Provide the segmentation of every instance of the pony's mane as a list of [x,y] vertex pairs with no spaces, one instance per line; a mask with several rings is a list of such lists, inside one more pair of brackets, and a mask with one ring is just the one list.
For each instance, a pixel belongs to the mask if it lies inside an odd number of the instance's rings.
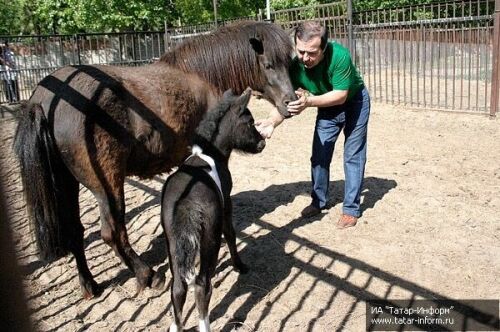
[[275,24],[264,22],[243,21],[238,23],[222,27],[212,33],[195,37],[184,42],[171,51],[166,53],[160,58],[160,62],[164,62],[175,66],[186,72],[194,72],[215,86],[221,92],[231,88],[236,94],[240,94],[249,86],[258,86],[264,83],[255,81],[263,77],[257,73],[258,69],[256,53],[249,42],[250,38],[259,38],[263,44],[265,54],[272,63],[288,66],[293,49],[290,37],[286,32]]

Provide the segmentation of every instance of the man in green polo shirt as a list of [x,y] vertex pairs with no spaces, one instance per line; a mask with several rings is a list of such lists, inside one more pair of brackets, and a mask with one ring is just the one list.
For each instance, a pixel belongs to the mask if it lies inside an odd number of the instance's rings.
[[[360,197],[363,181],[366,161],[367,141],[367,128],[370,111],[370,97],[361,77],[353,63],[348,49],[335,42],[328,42],[327,30],[317,22],[308,21],[301,24],[296,28],[294,39],[296,55],[290,67],[290,76],[299,99],[290,103],[287,111],[296,116],[309,107],[317,107],[318,110],[313,141],[311,164],[312,188],[312,203],[302,210],[302,217],[311,217],[318,214],[326,207],[329,197],[330,166],[336,141],[342,129],[345,137],[344,156],[345,189],[344,193],[343,212],[337,223],[338,228],[355,226],[360,215]],[[264,137],[270,138],[275,128],[284,120],[278,113],[273,111],[268,118],[257,122],[257,128]]]

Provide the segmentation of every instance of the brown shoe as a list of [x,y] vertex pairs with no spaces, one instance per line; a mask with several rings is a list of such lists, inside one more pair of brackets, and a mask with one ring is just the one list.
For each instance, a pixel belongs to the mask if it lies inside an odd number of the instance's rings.
[[301,212],[301,216],[305,218],[307,218],[315,216],[321,213],[321,209],[318,208],[311,204],[304,208]]
[[342,229],[352,227],[356,225],[358,220],[358,218],[350,215],[344,214],[342,214],[337,223],[337,228]]

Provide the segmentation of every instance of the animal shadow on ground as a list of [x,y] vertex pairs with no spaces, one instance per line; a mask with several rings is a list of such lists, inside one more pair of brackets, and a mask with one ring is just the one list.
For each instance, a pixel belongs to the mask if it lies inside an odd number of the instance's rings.
[[[243,303],[237,307],[231,317],[222,319],[222,331],[230,331],[247,320],[248,314],[265,299],[270,290],[280,287],[281,291],[273,294],[277,301],[292,288],[296,276],[292,276],[291,281],[285,282],[293,269],[312,276],[319,282],[326,283],[335,289],[324,304],[316,317],[308,317],[308,331],[312,331],[323,312],[330,310],[337,295],[343,292],[357,299],[351,304],[338,327],[332,328],[340,331],[349,320],[356,307],[363,304],[368,300],[390,300],[391,289],[401,288],[411,293],[413,298],[440,299],[448,300],[467,327],[467,322],[475,322],[494,330],[498,325],[498,318],[468,303],[453,300],[413,282],[380,270],[380,267],[374,266],[308,240],[293,233],[294,229],[315,221],[314,218],[292,220],[282,227],[273,225],[261,220],[264,215],[292,202],[298,195],[309,195],[310,183],[305,181],[280,185],[273,185],[260,192],[254,190],[238,193],[232,196],[235,216],[234,220],[237,234],[254,224],[270,232],[260,237],[239,237],[246,245],[240,252],[243,261],[248,264],[250,271],[247,275],[238,275],[237,280],[218,303],[212,303],[211,318],[213,322],[226,314],[236,298],[248,295]],[[340,262],[348,266],[347,276],[341,278],[326,270],[296,259],[293,254],[284,251],[285,241],[294,241],[301,247],[306,247],[317,255],[328,256],[332,262]],[[394,180],[369,177],[365,179],[364,189],[362,193],[362,212],[372,208],[387,194],[398,185]],[[167,273],[166,249],[163,237],[159,236],[152,240],[151,245],[141,257],[151,265],[164,264],[157,270],[161,273]],[[127,213],[127,220],[134,218],[146,208],[159,204],[160,192],[140,182],[128,179],[128,184],[151,194],[151,199]],[[276,327],[277,331],[284,331],[292,317],[302,310],[302,306],[311,292],[306,290],[298,305],[290,310]],[[258,331],[267,315],[271,313],[274,304],[269,300],[257,319],[252,319],[252,329]],[[364,287],[351,284],[348,279],[356,270],[364,272],[370,276]],[[383,298],[370,292],[369,287],[374,279],[387,283],[388,288]],[[124,267],[113,279],[105,282],[105,286],[122,283],[134,276]],[[337,188],[343,188],[344,181],[335,181],[330,184],[333,198],[330,207],[340,202],[341,192]],[[171,308],[170,303],[143,329],[144,331],[161,321]],[[229,258],[224,257],[217,271],[223,271],[230,265]],[[256,284],[255,280],[265,280],[260,289],[248,288],[252,284]],[[171,280],[167,280],[166,289],[156,296],[165,296]],[[145,308],[141,307],[131,316],[131,321]],[[193,313],[194,305],[187,312],[187,318]],[[85,317],[93,306],[81,314]],[[437,326],[440,331],[447,328]],[[61,286],[57,283],[50,288]],[[369,325],[366,330],[374,330]],[[195,327],[186,331],[196,331]],[[396,303],[388,302],[396,307]],[[65,322],[60,327],[64,326],[69,322]]]
[[[264,300],[271,290],[280,288],[279,292],[273,292],[273,301],[268,301],[257,319],[252,319],[251,330],[258,331],[263,320],[273,310],[274,302],[278,300],[292,287],[293,282],[301,273],[313,276],[316,281],[330,285],[334,290],[326,302],[318,305],[322,308],[315,317],[308,317],[308,331],[313,331],[316,323],[324,313],[331,309],[336,296],[345,292],[356,299],[350,306],[336,330],[340,332],[349,320],[356,307],[369,300],[385,300],[394,305],[389,298],[392,288],[400,287],[412,293],[412,299],[419,298],[434,300],[446,300],[448,304],[454,308],[454,314],[467,326],[478,324],[491,328],[498,326],[498,317],[468,302],[461,302],[447,298],[429,289],[424,288],[410,281],[383,271],[379,268],[320,245],[293,233],[294,229],[315,221],[310,218],[296,218],[280,228],[261,220],[262,216],[280,206],[290,203],[296,196],[308,193],[310,185],[307,181],[283,185],[273,185],[262,191],[249,191],[239,193],[233,196],[235,214],[238,215],[238,209],[250,205],[253,209],[245,209],[244,218],[235,216],[236,229],[239,233],[253,223],[270,232],[258,237],[247,237],[241,240],[247,244],[240,252],[243,261],[248,264],[250,271],[246,276],[241,274],[223,298],[211,311],[211,322],[225,315],[235,298],[245,295],[246,299],[235,311],[232,317],[227,320],[221,331],[227,332],[232,331],[236,324],[241,324],[245,322],[250,311],[257,305]],[[294,241],[300,248],[305,247],[314,252],[313,256],[322,255],[330,258],[330,267],[336,261],[346,264],[349,270],[346,277],[341,277],[325,269],[307,263],[294,257],[294,252],[285,252],[286,241]],[[398,185],[394,180],[371,177],[365,179],[363,194],[362,212],[372,208],[391,190]],[[277,331],[286,331],[288,322],[301,310],[313,289],[308,289],[304,294],[297,305],[291,309],[276,328]],[[371,292],[368,288],[374,280],[383,280],[389,285],[383,298]],[[356,270],[365,272],[369,277],[365,285],[361,286],[349,282],[349,278]],[[329,184],[332,189],[343,188],[343,180]],[[229,264],[227,260],[219,266],[219,272]],[[445,326],[436,325],[437,330],[447,330]],[[290,276],[293,268],[299,271],[297,275]],[[250,286],[257,283],[261,286],[260,290]],[[373,330],[377,326],[367,326],[367,330]],[[334,197],[333,207],[339,199]],[[283,288],[286,279],[291,279]],[[433,305],[440,306],[438,301]]]
[[[269,235],[262,236],[250,243],[240,253],[243,260],[250,268],[250,273],[246,275],[240,274],[238,280],[220,303],[216,304],[210,315],[212,322],[224,315],[235,298],[243,294],[244,287],[238,287],[247,282],[253,276],[269,272],[273,277],[266,281],[266,287],[272,289],[281,283],[290,273],[293,266],[300,266],[302,262],[295,261],[280,248],[272,253],[268,251],[269,237],[285,239],[289,238],[293,229],[314,221],[313,218],[293,220],[284,227],[279,228],[261,221],[261,217],[277,208],[293,201],[297,196],[310,194],[310,181],[305,181],[280,185],[273,185],[262,191],[251,191],[241,192],[232,196],[234,207],[234,216],[233,220],[237,234],[254,223],[271,231]],[[396,187],[396,182],[392,180],[368,177],[364,183],[362,211],[372,208],[387,192]],[[152,243],[149,251],[141,255],[148,264],[155,265],[160,264],[166,260],[166,248],[162,236],[158,236]],[[244,322],[248,313],[266,295],[253,292],[247,300],[236,312],[233,319]],[[337,181],[329,183],[333,193],[344,187],[344,181]],[[152,204],[159,204],[158,197],[132,210],[139,214],[144,206],[148,207]],[[141,183],[127,179],[128,184],[152,193],[151,188],[144,188]],[[223,262],[218,267],[216,273],[224,270],[231,264],[229,259],[222,258]],[[335,194],[328,207],[333,207],[340,199],[340,194]],[[169,266],[167,262],[157,270],[164,274]],[[122,282],[123,274],[114,278],[114,282]],[[230,331],[234,326],[226,325],[222,331]],[[186,316],[186,320],[195,308],[191,307]],[[129,212],[126,216],[129,220],[135,216]],[[315,244],[305,244],[314,248],[319,246]],[[170,304],[162,313],[166,313],[170,307]],[[192,331],[189,327],[185,331]],[[269,267],[278,267],[276,270]],[[255,330],[259,327],[257,322]],[[241,210],[246,210],[242,215]],[[306,269],[303,265],[301,268]],[[262,318],[266,315],[263,313]]]
[[[281,284],[289,275],[293,267],[298,267],[302,270],[329,283],[328,276],[322,276],[316,268],[294,258],[291,254],[284,252],[284,246],[272,245],[273,251],[269,251],[269,244],[278,241],[282,245],[289,239],[299,242],[301,246],[306,246],[315,251],[326,250],[314,243],[292,234],[294,229],[313,222],[321,217],[321,214],[315,218],[296,218],[282,227],[277,227],[262,221],[261,217],[279,207],[291,203],[298,195],[307,195],[310,191],[310,181],[304,181],[280,185],[272,185],[262,191],[253,191],[240,192],[232,197],[234,204],[234,222],[237,233],[241,232],[252,224],[256,224],[261,227],[270,231],[268,234],[255,238],[250,237],[243,240],[247,244],[240,253],[242,260],[248,264],[250,271],[247,275],[240,274],[237,281],[218,304],[211,310],[211,322],[225,314],[235,298],[240,296],[247,292],[250,293],[246,300],[236,311],[231,321],[245,322],[247,316],[254,306],[260,302],[267,293],[266,291],[252,290],[245,286],[254,278],[261,279],[258,275],[265,276],[265,288],[271,290]],[[369,177],[364,180],[364,189],[362,193],[363,202],[361,207],[362,211],[372,208],[383,196],[397,185],[394,180]],[[337,193],[337,188],[344,188],[344,181],[335,181],[330,183],[332,198],[328,206],[330,208],[342,201],[343,193]],[[269,305],[261,314],[259,321],[255,322],[254,330],[259,330],[259,323],[273,307]],[[218,271],[225,269],[230,263],[228,259],[219,266]],[[228,324],[223,327],[222,331],[231,331],[235,326]],[[245,210],[244,218],[238,217],[239,208]],[[286,323],[285,319],[278,330],[284,330]],[[334,260],[337,254],[332,251],[330,255]],[[246,209],[246,205],[253,208]],[[289,317],[294,314],[290,312]]]
[[[250,214],[247,214],[245,219],[238,220],[234,218],[236,232],[240,232],[263,215],[270,212],[271,208],[275,208],[288,203],[293,200],[296,196],[305,194],[309,192],[310,182],[300,182],[285,185],[271,186],[262,192],[250,191],[233,196],[235,212],[238,212],[238,207],[242,205],[246,205],[251,201],[257,202],[262,198],[267,196],[277,198],[274,204],[267,209],[257,204]],[[363,211],[374,207],[375,203],[381,199],[384,195],[396,186],[395,181],[370,177],[365,179],[362,195],[364,199],[360,209]],[[141,258],[153,267],[162,264],[157,271],[165,274],[168,270],[168,265],[166,251],[166,246],[163,233],[152,240],[151,249],[141,254]],[[146,208],[160,204],[159,192],[155,193],[156,191],[136,180],[126,179],[127,183],[154,195],[154,198],[144,204],[133,209],[127,214],[127,220],[131,219]],[[132,275],[125,270],[108,283],[119,282],[123,282]],[[329,207],[333,207],[337,203],[341,201],[340,193],[337,193],[329,203]],[[330,183],[330,188],[344,188],[344,180]],[[155,181],[162,182],[164,181],[158,177],[154,177]],[[288,228],[291,231],[294,227],[291,223]],[[299,227],[308,221],[305,221],[295,227]],[[223,263],[229,264],[229,259]]]

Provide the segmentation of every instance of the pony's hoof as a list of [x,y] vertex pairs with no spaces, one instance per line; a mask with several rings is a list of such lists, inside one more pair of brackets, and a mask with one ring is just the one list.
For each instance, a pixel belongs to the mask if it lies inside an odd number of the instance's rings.
[[159,289],[160,290],[164,288],[166,279],[164,274],[157,272],[155,272],[152,278],[151,287],[155,289]]
[[136,289],[135,296],[136,296],[143,292],[148,286],[147,284],[141,283],[138,279],[136,285]]
[[91,299],[100,295],[102,291],[102,290],[97,283],[93,280],[87,282],[85,282],[81,284],[81,289],[83,298],[87,300]]
[[154,271],[150,268],[148,268],[141,271],[142,273],[137,274],[136,277],[137,286],[136,291],[136,295],[140,294],[144,289],[151,286],[153,279],[154,275]]
[[157,289],[161,289],[164,287],[165,283],[165,275],[154,271],[155,270],[149,268],[148,273],[144,274],[140,277],[137,277],[137,286],[136,295],[140,293],[146,288],[148,287]]

